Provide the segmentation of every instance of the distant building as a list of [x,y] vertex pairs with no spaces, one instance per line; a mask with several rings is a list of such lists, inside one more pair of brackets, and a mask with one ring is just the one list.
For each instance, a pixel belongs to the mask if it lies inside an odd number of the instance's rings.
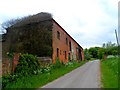
[[7,34],[3,43],[3,58],[6,57],[6,53],[12,48],[13,51],[17,53],[29,53],[34,54],[40,57],[50,57],[54,63],[58,57],[60,61],[67,62],[73,60],[84,60],[84,56],[83,49],[66,31],[52,18],[43,13],[39,13],[39,14],[34,15],[30,17],[23,19],[19,22],[9,28],[8,29]]

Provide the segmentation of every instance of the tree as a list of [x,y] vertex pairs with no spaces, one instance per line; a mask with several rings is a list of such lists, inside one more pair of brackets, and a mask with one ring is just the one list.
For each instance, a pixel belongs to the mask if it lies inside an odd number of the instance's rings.
[[107,49],[106,50],[106,54],[109,55],[117,55],[118,51],[118,48],[114,42],[113,44],[110,40],[109,42],[103,44],[103,48]]
[[88,48],[84,49],[84,56],[86,60],[90,60],[91,56],[89,53],[88,49],[86,49]]
[[99,48],[98,53],[98,57],[99,59],[103,59],[104,57],[105,54],[106,56],[106,49],[104,48]]
[[98,58],[98,51],[99,47],[91,47],[89,50],[90,55],[91,53],[92,58]]

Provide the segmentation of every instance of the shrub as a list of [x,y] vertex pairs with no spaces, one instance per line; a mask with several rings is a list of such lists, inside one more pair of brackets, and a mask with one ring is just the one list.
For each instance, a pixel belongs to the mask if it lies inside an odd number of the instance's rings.
[[37,74],[38,72],[39,67],[40,69],[40,65],[38,61],[37,57],[30,54],[23,54],[20,56],[19,63],[16,68],[15,73],[16,74],[23,76],[25,76],[33,74]]
[[2,88],[4,88],[8,83],[8,82],[12,81],[10,80],[11,76],[9,75],[5,76],[2,76]]
[[51,73],[51,67],[49,66],[45,66],[47,67],[41,67],[40,71],[41,69],[41,73]]
[[52,68],[59,68],[65,65],[64,64],[63,62],[60,62],[59,58],[56,58],[56,60],[55,64],[52,65]]
[[65,66],[68,67],[73,67],[74,62],[69,62],[65,63]]
[[90,54],[86,54],[85,57],[86,60],[90,60],[91,59],[91,55]]

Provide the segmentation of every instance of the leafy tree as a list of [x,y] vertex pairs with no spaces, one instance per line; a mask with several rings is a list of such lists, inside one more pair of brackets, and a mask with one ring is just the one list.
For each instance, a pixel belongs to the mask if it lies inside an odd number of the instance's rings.
[[105,54],[106,56],[106,49],[104,48],[99,48],[98,53],[98,57],[99,59],[103,59],[104,57]]
[[104,42],[103,47],[104,48],[106,49],[106,54],[109,55],[117,55],[118,53],[118,46],[115,45],[117,44],[110,42],[109,42],[105,44]]
[[92,58],[98,58],[98,51],[99,47],[91,47],[89,50],[90,55],[91,53]]
[[89,51],[86,47],[86,49],[84,49],[84,56],[86,60],[90,60],[91,56],[89,53]]

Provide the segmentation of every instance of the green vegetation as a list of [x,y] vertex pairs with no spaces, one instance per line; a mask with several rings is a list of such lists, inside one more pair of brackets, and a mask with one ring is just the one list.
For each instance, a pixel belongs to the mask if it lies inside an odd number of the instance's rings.
[[40,57],[44,56],[48,56],[52,57],[52,29],[53,25],[52,20],[52,15],[50,13],[46,13],[42,12],[43,13],[37,13],[39,14],[23,17],[24,18],[14,19],[10,20],[3,23],[2,26],[6,31],[3,38],[4,38],[4,42],[2,42],[3,46],[2,48],[3,52],[2,53],[3,57],[7,57],[6,54],[11,48],[13,52],[22,53],[27,53],[39,56]]
[[16,80],[25,76],[27,77],[28,76],[32,75],[37,74],[40,68],[40,65],[38,61],[37,57],[31,54],[21,54],[19,61],[19,63],[16,68],[15,71],[10,74],[6,75],[2,77],[3,88],[6,87],[7,84],[9,83],[16,82]]
[[106,56],[111,55],[115,55],[113,56],[117,55],[119,50],[118,51],[118,47],[115,43],[109,42],[107,43],[105,45],[105,43],[101,46],[103,47],[92,47],[88,49],[86,49],[88,48],[84,49],[84,55],[86,60],[90,60],[91,58],[100,59],[104,59],[105,57]]
[[38,71],[40,67],[40,63],[38,61],[37,57],[32,55],[33,54],[23,54],[20,56],[19,63],[20,64],[18,64],[14,73],[18,75],[18,74],[22,76],[27,76],[31,74],[35,74],[39,72],[36,71]]
[[42,86],[54,80],[76,68],[80,66],[86,62],[87,61],[83,61],[79,63],[75,61],[66,63],[64,63],[60,62],[57,58],[56,64],[51,64],[43,66],[39,65],[37,61],[36,57],[30,54],[22,54],[20,58],[20,62],[17,67],[15,73],[14,73],[11,75],[9,75],[2,77],[3,89],[8,88],[37,88]]
[[104,89],[105,88],[118,88],[118,74],[119,76],[118,71],[118,57],[113,57],[115,58],[110,58],[106,60],[101,60],[101,81]]

